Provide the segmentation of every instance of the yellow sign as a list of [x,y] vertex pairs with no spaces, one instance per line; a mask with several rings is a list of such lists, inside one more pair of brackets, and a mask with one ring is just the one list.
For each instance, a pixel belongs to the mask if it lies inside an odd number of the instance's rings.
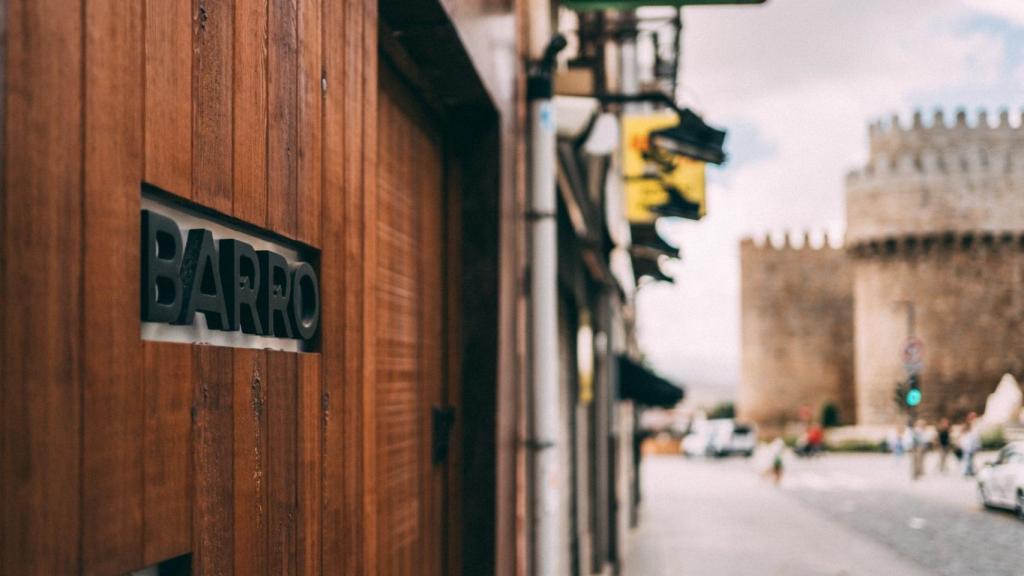
[[705,163],[689,158],[651,149],[649,142],[649,134],[654,131],[675,126],[679,121],[675,113],[656,113],[656,114],[624,116],[622,122],[623,146],[623,170],[628,220],[632,223],[651,223],[659,216],[652,211],[653,207],[665,204],[670,200],[669,186],[676,189],[685,201],[698,206],[697,217],[703,217],[706,213]]

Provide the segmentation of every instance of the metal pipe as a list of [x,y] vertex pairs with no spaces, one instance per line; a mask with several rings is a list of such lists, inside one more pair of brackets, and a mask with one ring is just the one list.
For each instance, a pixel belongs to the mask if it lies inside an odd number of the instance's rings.
[[552,100],[552,74],[557,52],[565,46],[565,39],[559,36],[551,37],[551,5],[547,0],[531,0],[529,16],[529,53],[533,61],[528,79],[529,123],[529,179],[530,291],[529,304],[531,379],[531,438],[528,444],[532,450],[534,575],[543,576],[561,576],[568,568],[568,544],[562,519],[562,502],[565,485],[560,455],[565,448],[557,443],[562,422],[559,395],[558,349],[556,188],[557,150],[555,115]]

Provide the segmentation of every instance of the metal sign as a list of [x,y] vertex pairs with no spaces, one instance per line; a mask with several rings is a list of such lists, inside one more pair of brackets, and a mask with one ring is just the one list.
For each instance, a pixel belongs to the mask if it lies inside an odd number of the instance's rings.
[[679,195],[683,201],[693,206],[692,218],[698,219],[706,215],[705,163],[679,155],[657,154],[650,145],[649,137],[651,132],[678,124],[679,120],[675,112],[625,116],[622,121],[623,147],[623,172],[627,205],[627,218],[632,223],[650,223],[659,217],[658,209],[671,203],[673,193]]
[[143,339],[214,344],[234,347],[265,348],[293,351],[310,351],[318,332],[320,316],[320,292],[317,271],[299,250],[244,232],[229,224],[180,206],[173,206],[144,196],[141,217],[141,314]]
[[915,373],[919,372],[923,366],[923,360],[924,344],[919,338],[911,337],[904,341],[901,348],[901,357],[905,368],[908,373]]

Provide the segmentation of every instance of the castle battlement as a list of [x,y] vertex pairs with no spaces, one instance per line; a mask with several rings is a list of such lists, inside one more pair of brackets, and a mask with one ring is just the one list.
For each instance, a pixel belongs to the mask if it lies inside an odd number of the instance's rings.
[[893,157],[926,149],[941,151],[950,148],[960,149],[974,145],[986,148],[1003,146],[1012,147],[1024,145],[1024,111],[1011,116],[1009,110],[1003,109],[992,115],[983,109],[970,116],[965,109],[960,108],[950,115],[939,109],[933,112],[930,122],[926,124],[921,110],[915,110],[908,124],[897,115],[893,115],[886,121],[874,121],[868,128],[870,154],[873,160],[876,156]]
[[832,234],[826,231],[820,231],[813,234],[809,229],[798,232],[786,230],[774,232],[765,232],[759,235],[744,237],[741,241],[741,247],[751,250],[758,250],[778,252],[783,251],[810,251],[842,250],[844,246],[845,235],[839,234]]
[[1007,250],[1024,251],[1024,232],[1012,231],[963,230],[950,230],[936,233],[910,234],[865,240],[854,244],[849,248],[849,253],[855,257],[866,258],[875,257],[928,255],[934,253],[966,252],[986,250]]

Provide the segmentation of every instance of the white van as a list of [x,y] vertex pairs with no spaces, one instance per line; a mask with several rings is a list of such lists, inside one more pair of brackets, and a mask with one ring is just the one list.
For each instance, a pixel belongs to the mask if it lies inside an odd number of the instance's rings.
[[737,423],[731,419],[715,419],[695,422],[691,432],[682,440],[682,450],[685,456],[695,456],[720,457],[739,454],[749,457],[757,446],[757,432],[755,426]]

